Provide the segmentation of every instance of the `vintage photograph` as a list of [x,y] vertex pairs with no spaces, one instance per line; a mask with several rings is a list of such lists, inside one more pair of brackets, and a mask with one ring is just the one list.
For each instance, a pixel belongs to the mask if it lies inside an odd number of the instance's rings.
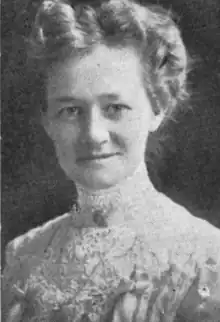
[[220,13],[219,0],[141,0],[3,0],[2,6],[2,236],[2,322],[220,322]]

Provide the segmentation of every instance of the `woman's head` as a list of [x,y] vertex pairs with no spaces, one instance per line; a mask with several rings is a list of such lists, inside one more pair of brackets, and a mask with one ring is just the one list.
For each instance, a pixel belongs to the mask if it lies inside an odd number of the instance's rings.
[[[161,9],[143,7],[130,1],[122,0],[112,0],[93,5],[80,4],[73,6],[67,1],[44,1],[38,11],[31,39],[31,56],[36,59],[38,70],[44,78],[47,107],[44,113],[44,124],[47,132],[54,142],[60,164],[69,177],[91,188],[101,189],[114,185],[132,173],[143,160],[148,132],[156,129],[166,115],[170,114],[179,100],[186,96],[185,81],[187,69],[187,56],[178,29],[167,13]],[[101,161],[86,162],[81,160],[97,154],[114,154],[114,156]]]

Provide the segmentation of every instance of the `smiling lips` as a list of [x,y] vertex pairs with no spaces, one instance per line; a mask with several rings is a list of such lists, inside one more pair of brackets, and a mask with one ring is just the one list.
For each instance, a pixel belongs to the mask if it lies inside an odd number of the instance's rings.
[[98,154],[94,155],[96,154],[88,155],[89,156],[79,158],[78,161],[81,162],[92,161],[106,159],[108,158],[116,155],[116,153],[113,153],[109,154]]

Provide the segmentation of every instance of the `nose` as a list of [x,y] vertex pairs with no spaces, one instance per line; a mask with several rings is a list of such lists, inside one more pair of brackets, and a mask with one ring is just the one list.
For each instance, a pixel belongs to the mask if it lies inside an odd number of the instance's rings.
[[90,145],[99,146],[108,141],[109,139],[109,133],[107,124],[106,120],[102,114],[100,108],[97,106],[93,106],[90,111],[86,117],[86,120],[82,135],[84,139],[84,142],[90,144]]

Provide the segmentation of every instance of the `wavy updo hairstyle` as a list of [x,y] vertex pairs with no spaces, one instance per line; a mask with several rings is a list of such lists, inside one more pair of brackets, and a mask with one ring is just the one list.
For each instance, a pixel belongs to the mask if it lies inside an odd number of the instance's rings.
[[179,29],[172,18],[171,13],[159,6],[143,5],[137,3],[130,0],[108,0],[92,2],[88,3],[84,1],[79,2],[60,0],[44,0],[38,9],[29,40],[29,59],[34,62],[35,70],[45,79],[49,70],[55,64],[62,61],[67,57],[88,54],[97,44],[104,44],[108,46],[119,47],[132,47],[136,52],[143,67],[143,80],[146,91],[152,103],[153,110],[156,114],[162,111],[165,115],[170,116],[179,102],[184,100],[188,97],[186,86],[186,78],[189,67],[189,61],[185,47],[183,43]]

